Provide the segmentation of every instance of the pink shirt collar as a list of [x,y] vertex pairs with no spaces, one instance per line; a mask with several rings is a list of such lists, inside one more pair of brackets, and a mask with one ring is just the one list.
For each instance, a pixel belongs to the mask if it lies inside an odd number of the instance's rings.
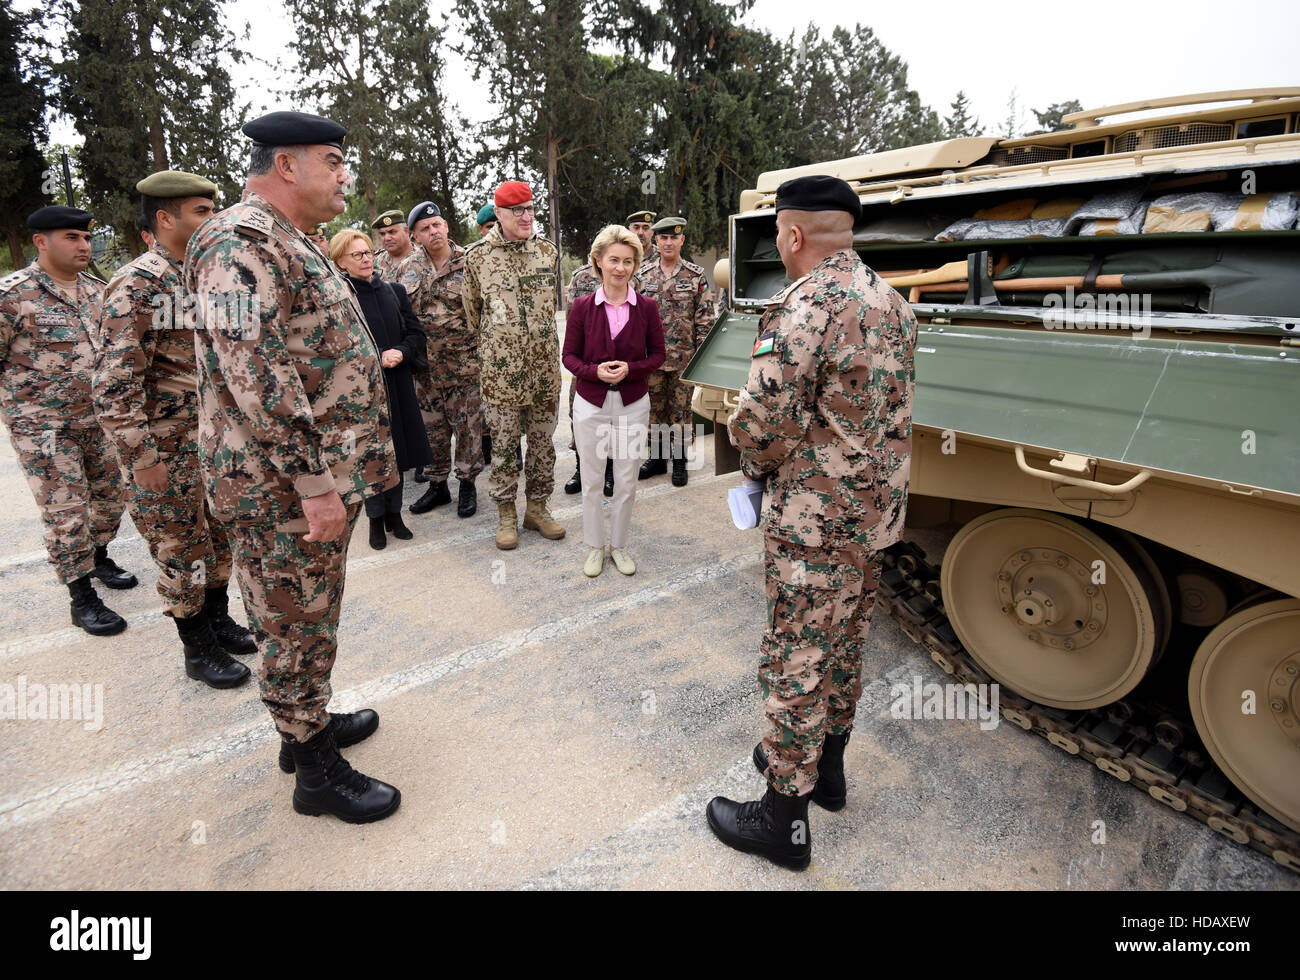
[[[603,289],[603,284],[596,289],[594,302],[598,305],[608,303]],[[633,306],[637,306],[637,295],[635,289],[629,285],[627,295],[627,302]]]

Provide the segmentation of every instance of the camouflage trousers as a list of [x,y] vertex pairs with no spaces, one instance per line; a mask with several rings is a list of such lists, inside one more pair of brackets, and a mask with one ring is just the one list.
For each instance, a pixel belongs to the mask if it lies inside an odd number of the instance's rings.
[[229,526],[236,575],[251,630],[255,634],[260,652],[259,677],[260,695],[281,734],[296,742],[309,740],[329,723],[326,707],[332,695],[330,677],[336,654],[336,633],[343,594],[348,544],[362,505],[356,502],[347,506],[348,527],[338,539],[326,542],[305,542],[305,532],[274,524],[237,524]]
[[42,517],[44,543],[60,583],[67,584],[92,571],[94,548],[107,545],[116,535],[125,506],[118,454],[97,424],[88,427],[51,429],[29,433],[10,433],[10,438]]
[[162,460],[167,466],[167,485],[164,490],[154,491],[134,486],[128,506],[135,525],[146,542],[159,572],[157,589],[167,615],[182,618],[194,616],[202,609],[206,589],[224,586],[230,580],[232,560],[227,527],[215,522],[205,501],[196,446],[192,443],[188,448],[171,454]]
[[671,438],[674,445],[679,444],[679,440],[684,439],[686,445],[692,444],[693,436],[691,401],[694,387],[681,381],[679,372],[653,371],[647,379],[650,399],[650,447],[652,458],[668,458],[669,447],[665,446],[660,452],[656,452],[656,427],[674,426],[679,434]]
[[455,468],[457,479],[473,481],[483,469],[482,438],[484,422],[484,412],[480,386],[477,381],[455,387],[434,387],[428,384],[427,372],[419,372],[425,377],[417,382],[417,395],[434,462],[424,469],[432,482],[446,481],[452,469],[452,437],[455,436]]
[[823,739],[827,733],[844,734],[851,731],[857,702],[861,695],[861,651],[867,637],[881,563],[879,553],[856,548],[813,549],[765,535],[765,579],[769,623],[760,645],[759,681],[770,726],[762,741],[769,763],[766,775],[773,788],[786,795],[801,796],[810,792],[815,784]]
[[508,406],[485,403],[484,414],[492,439],[492,468],[489,480],[489,496],[496,503],[514,503],[518,492],[519,473],[516,450],[522,435],[527,441],[524,470],[525,478],[525,495],[528,500],[546,501],[553,491],[556,454],[552,439],[557,423],[559,397],[545,405]]

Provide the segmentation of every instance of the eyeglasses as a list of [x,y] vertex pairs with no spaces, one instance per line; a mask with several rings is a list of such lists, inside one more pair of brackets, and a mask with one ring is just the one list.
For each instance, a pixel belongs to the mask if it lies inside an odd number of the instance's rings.
[[535,205],[520,205],[522,206],[507,207],[503,209],[509,211],[517,218],[521,218],[527,215],[534,215],[536,211]]
[[368,251],[352,251],[354,252],[345,253],[345,257],[355,262],[359,262],[364,258],[371,255],[372,253]]

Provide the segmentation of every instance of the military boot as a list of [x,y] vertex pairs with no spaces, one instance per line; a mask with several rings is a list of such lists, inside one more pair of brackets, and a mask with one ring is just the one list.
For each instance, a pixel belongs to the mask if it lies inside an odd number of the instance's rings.
[[397,810],[401,799],[400,793],[395,787],[356,771],[339,753],[331,725],[307,741],[290,743],[289,747],[295,767],[296,782],[292,800],[293,810],[306,815],[317,816],[327,812],[348,823],[366,823],[383,819]]
[[482,443],[484,463],[485,467],[491,467],[492,463],[492,441],[490,433],[485,431],[482,437]]
[[518,519],[516,505],[512,503],[498,503],[499,525],[496,537],[496,546],[502,550],[511,550],[517,547],[518,539]]
[[537,501],[527,500],[523,524],[524,528],[536,530],[548,539],[557,540],[565,537],[566,529],[554,520],[548,509],[545,501]]
[[[379,716],[373,709],[364,709],[354,713],[331,713],[328,727],[332,729],[336,747],[343,748],[359,743],[374,733],[379,726]],[[293,773],[295,769],[294,755],[288,743],[282,740],[278,760],[279,768],[286,773]]]
[[711,831],[726,845],[742,851],[761,855],[786,868],[801,870],[807,867],[811,858],[811,837],[808,819],[808,804],[810,796],[792,797],[777,793],[770,785],[763,797],[756,801],[738,803],[724,797],[714,797],[707,806],[707,818]]
[[[812,801],[828,811],[837,811],[844,808],[847,796],[843,762],[845,749],[851,733],[840,735],[826,733],[818,763],[818,778],[811,795]],[[754,749],[753,760],[760,773],[765,773],[768,763],[761,740]]]
[[124,630],[128,624],[123,618],[106,607],[95,591],[88,574],[68,584],[68,588],[71,598],[71,622],[92,635],[101,636],[114,635]]
[[413,532],[405,525],[400,512],[386,514],[383,519],[385,529],[395,537],[400,540],[409,540],[413,538]]
[[429,477],[424,467],[417,467],[414,472],[413,477],[413,481],[417,483],[426,483],[429,481]]
[[657,433],[652,433],[649,439],[648,450],[649,456],[642,464],[638,472],[638,479],[643,480],[666,473],[668,468],[667,456],[663,451],[663,442]]
[[101,580],[110,589],[121,590],[135,587],[138,583],[137,577],[121,568],[107,555],[107,546],[99,546],[94,549],[94,566],[90,575]]
[[222,648],[205,615],[201,612],[195,616],[187,618],[175,617],[175,624],[183,644],[186,674],[189,678],[202,680],[211,687],[223,689],[236,687],[246,682],[251,674],[248,667],[236,661]]
[[371,517],[369,520],[369,529],[368,538],[370,547],[374,550],[382,550],[386,548],[387,542],[385,530],[385,522],[383,517]]
[[671,484],[675,487],[681,487],[687,484],[687,474],[685,452],[685,447],[677,447],[673,450],[672,459],[672,467]]
[[437,507],[450,502],[451,498],[446,479],[436,482],[431,482],[429,487],[422,496],[410,506],[410,511],[414,514],[423,514],[431,511]]
[[257,653],[257,643],[251,631],[240,625],[228,614],[229,602],[227,584],[205,590],[203,611],[220,645],[229,653],[241,656]]
[[465,518],[473,516],[477,509],[477,491],[473,480],[461,479],[459,485],[459,496],[457,510],[458,517]]
[[564,484],[564,492],[569,495],[576,494],[581,491],[581,470],[580,459],[575,453],[575,470],[573,476]]

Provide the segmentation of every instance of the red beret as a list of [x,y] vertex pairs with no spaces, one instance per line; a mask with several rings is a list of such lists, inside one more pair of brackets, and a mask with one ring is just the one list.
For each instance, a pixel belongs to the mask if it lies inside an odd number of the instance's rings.
[[519,181],[505,181],[496,188],[494,195],[494,202],[496,206],[507,207],[515,206],[533,200],[533,195],[528,185]]

